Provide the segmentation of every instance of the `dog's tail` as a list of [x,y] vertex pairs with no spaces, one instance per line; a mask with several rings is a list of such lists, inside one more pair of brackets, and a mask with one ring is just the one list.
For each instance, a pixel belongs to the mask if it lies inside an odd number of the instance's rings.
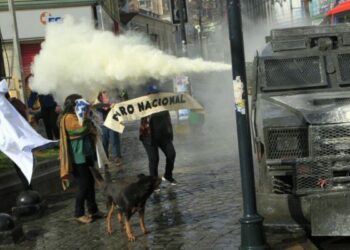
[[104,179],[100,173],[97,169],[93,167],[89,167],[90,170],[96,182],[100,188],[104,188],[106,185],[106,183]]

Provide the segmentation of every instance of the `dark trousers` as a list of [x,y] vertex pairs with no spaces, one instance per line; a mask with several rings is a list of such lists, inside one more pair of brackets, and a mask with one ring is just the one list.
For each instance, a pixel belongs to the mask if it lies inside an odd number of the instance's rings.
[[96,213],[98,210],[95,197],[95,188],[94,184],[95,184],[92,174],[89,169],[89,166],[92,166],[93,161],[91,159],[85,163],[81,164],[73,164],[73,175],[77,183],[78,189],[76,197],[75,208],[75,217],[82,217],[85,213],[84,204],[86,200],[88,212],[92,214]]
[[51,140],[55,139],[59,139],[59,132],[57,124],[58,115],[55,110],[55,107],[51,107],[49,108],[42,108],[41,111],[41,117],[42,117],[45,128],[46,134],[47,134],[47,138]]
[[167,178],[171,179],[173,177],[172,174],[174,167],[174,165],[176,154],[172,141],[169,140],[156,143],[150,144],[146,142],[142,142],[148,156],[149,163],[149,167],[150,175],[153,176],[158,176],[159,153],[158,147],[162,150],[166,157],[166,161],[165,172],[164,177]]

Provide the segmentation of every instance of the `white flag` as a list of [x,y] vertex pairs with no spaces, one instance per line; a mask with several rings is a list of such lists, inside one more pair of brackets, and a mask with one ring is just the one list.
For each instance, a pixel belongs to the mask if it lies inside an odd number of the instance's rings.
[[8,86],[6,81],[2,80],[0,83],[0,151],[9,157],[12,161],[16,163],[30,183],[31,181],[33,170],[33,155],[32,150],[49,143],[53,143],[55,142],[44,138],[33,129],[30,125],[12,105],[6,98],[4,94],[8,92]]

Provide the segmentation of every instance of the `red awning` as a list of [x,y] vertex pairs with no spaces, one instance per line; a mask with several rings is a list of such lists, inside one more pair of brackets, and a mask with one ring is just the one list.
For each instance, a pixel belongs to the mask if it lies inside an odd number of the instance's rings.
[[346,11],[350,10],[350,0],[343,2],[339,4],[332,9],[328,11],[325,15],[325,16],[329,16],[333,15]]

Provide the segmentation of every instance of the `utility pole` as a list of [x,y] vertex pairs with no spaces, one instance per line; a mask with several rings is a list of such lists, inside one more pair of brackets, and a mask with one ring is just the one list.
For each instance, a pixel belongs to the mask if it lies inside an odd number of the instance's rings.
[[182,50],[183,56],[187,57],[188,56],[187,49],[187,42],[185,26],[185,14],[184,12],[185,8],[183,0],[178,0],[179,4],[179,10],[180,26],[181,38]]
[[3,56],[3,52],[2,48],[3,46],[3,42],[1,33],[1,29],[0,31],[0,80],[4,79],[6,77],[5,68]]
[[199,32],[198,30],[199,37],[200,53],[201,57],[204,58],[203,49],[203,34],[202,19],[203,11],[202,2],[203,4],[202,0],[198,0],[197,11],[198,9],[198,18]]
[[18,35],[17,21],[15,12],[15,8],[13,2],[13,0],[8,0],[8,7],[13,19],[14,36],[13,37],[13,47],[15,64],[17,67],[17,69],[14,75],[17,77],[18,81],[18,85],[20,98],[23,103],[26,104],[27,102],[25,92],[25,87],[23,83],[24,75],[23,71],[21,53]]
[[235,109],[239,149],[240,169],[242,186],[243,206],[243,218],[240,219],[241,227],[241,249],[252,250],[256,250],[269,249],[265,239],[262,223],[263,219],[257,212],[255,190],[254,175],[250,129],[249,120],[247,92],[247,82],[245,64],[244,49],[242,27],[242,21],[240,0],[227,0],[230,44],[231,50],[232,70],[235,100]]
[[311,24],[311,18],[309,4],[310,1],[308,0],[304,0],[303,3],[304,10],[305,16],[306,19],[308,24]]

